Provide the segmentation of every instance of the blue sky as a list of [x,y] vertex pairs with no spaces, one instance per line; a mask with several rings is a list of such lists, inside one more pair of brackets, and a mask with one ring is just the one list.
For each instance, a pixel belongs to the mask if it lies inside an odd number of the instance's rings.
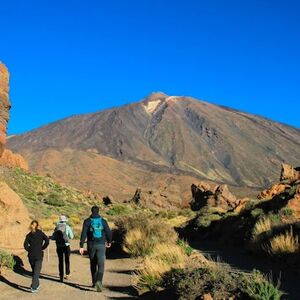
[[300,75],[300,31],[300,1],[254,0],[246,1],[216,0],[159,0],[108,0],[51,0],[1,1],[0,8],[1,19],[0,34],[0,59],[9,67],[11,75],[11,99],[13,106],[9,128],[9,134],[20,133],[70,115],[95,111],[136,101],[153,91],[163,91],[171,95],[189,95],[209,101],[260,115],[295,126],[300,128]]

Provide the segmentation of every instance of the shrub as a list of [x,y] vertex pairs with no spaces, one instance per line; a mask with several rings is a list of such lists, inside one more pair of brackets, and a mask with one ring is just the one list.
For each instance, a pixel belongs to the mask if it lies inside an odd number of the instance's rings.
[[231,267],[225,264],[215,263],[209,266],[203,267],[191,267],[183,269],[173,269],[163,277],[163,285],[171,290],[175,291],[177,298],[181,300],[188,300],[199,299],[203,294],[210,293],[214,299],[227,299],[234,295],[238,295],[239,291],[238,275],[232,272]]
[[291,186],[291,187],[288,191],[289,197],[292,198],[294,197],[297,191],[297,187],[299,186],[296,185],[295,185]]
[[192,252],[193,252],[193,248],[185,241],[181,239],[180,238],[177,242],[177,245],[181,246],[184,252],[187,256],[191,256]]
[[280,300],[283,294],[279,289],[279,281],[277,285],[278,286],[274,286],[271,280],[267,278],[259,272],[255,270],[249,275],[244,275],[241,283],[242,291],[253,300]]
[[3,268],[13,269],[15,265],[15,261],[12,255],[3,250],[0,249],[0,275]]
[[289,207],[285,207],[280,210],[280,215],[284,216],[285,217],[289,217],[293,216],[293,210]]
[[107,215],[112,216],[118,216],[128,214],[131,210],[128,206],[122,205],[118,205],[120,204],[116,205],[115,205],[112,207],[107,211]]
[[52,206],[59,207],[64,206],[65,204],[63,200],[62,200],[58,194],[54,193],[50,194],[45,200],[45,203]]
[[180,268],[184,267],[187,257],[180,246],[176,245],[166,244],[159,244],[154,248],[153,253],[145,258],[140,268],[136,273],[133,279],[134,285],[136,289],[140,292],[151,291],[156,291],[161,285],[162,287],[163,276],[173,268]]
[[158,244],[167,242],[171,244],[176,243],[177,239],[177,234],[171,226],[165,223],[159,219],[155,219],[149,214],[145,213],[141,213],[132,215],[120,217],[115,223],[120,237],[123,248],[127,253],[133,256],[144,256],[152,253],[154,247]]
[[153,246],[151,240],[149,239],[144,238],[143,235],[142,231],[139,229],[130,229],[126,234],[123,243],[123,250],[129,254],[135,257],[141,256],[143,257],[151,253]]
[[288,231],[283,234],[278,235],[271,239],[269,248],[269,252],[274,255],[279,255],[293,253],[297,252],[299,249],[299,245],[298,236],[294,236],[293,233],[292,226],[290,230],[291,231]]
[[55,226],[55,222],[52,221],[54,220],[48,219],[42,219],[40,222],[40,227],[45,231],[50,231],[54,230]]
[[251,216],[254,218],[256,218],[260,216],[264,215],[264,211],[263,210],[259,208],[256,208],[251,211]]
[[223,217],[218,214],[213,214],[215,213],[211,214],[201,215],[197,217],[196,223],[198,227],[209,227],[211,224],[211,222],[220,220]]
[[70,225],[74,227],[75,226],[81,224],[82,221],[79,216],[75,215],[72,215],[69,217],[69,221]]

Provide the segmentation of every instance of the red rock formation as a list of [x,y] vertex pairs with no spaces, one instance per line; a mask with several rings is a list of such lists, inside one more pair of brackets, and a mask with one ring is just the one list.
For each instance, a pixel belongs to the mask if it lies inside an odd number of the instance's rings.
[[282,168],[281,172],[280,181],[284,181],[293,182],[299,180],[300,180],[300,167],[294,168],[293,166],[286,164],[282,164]]
[[17,167],[21,168],[25,170],[28,170],[28,164],[26,160],[19,154],[16,154],[11,151],[7,149],[5,149],[2,155],[2,157],[0,157],[0,166]]
[[280,178],[282,182],[275,184],[268,189],[261,192],[257,197],[258,199],[263,200],[270,200],[282,194],[283,199],[288,199],[287,207],[291,208],[296,218],[300,219],[300,168],[295,168],[287,164],[283,164],[282,167],[281,174]]
[[23,243],[25,235],[28,229],[29,223],[29,217],[27,209],[18,195],[4,182],[0,182],[0,233],[0,248],[6,250],[11,251],[14,253],[19,253],[24,251],[23,247]]
[[0,157],[4,151],[4,147],[6,143],[6,133],[7,123],[9,118],[9,114],[10,104],[8,94],[9,88],[8,84],[9,80],[9,74],[7,69],[4,64],[3,65],[0,61]]
[[292,187],[288,184],[282,183],[277,183],[279,184],[275,184],[270,188],[265,190],[258,194],[257,198],[261,200],[271,199],[275,196],[280,194],[284,192],[286,189]]
[[300,217],[300,187],[299,185],[298,191],[294,196],[294,198],[290,199],[288,203],[288,207],[292,209],[294,215],[298,220]]
[[229,190],[227,185],[220,185],[212,186],[205,182],[200,182],[197,187],[194,183],[191,187],[192,193],[192,200],[190,205],[193,210],[198,210],[206,206],[213,207],[217,207],[226,210],[230,208],[234,208],[238,204],[237,199]]

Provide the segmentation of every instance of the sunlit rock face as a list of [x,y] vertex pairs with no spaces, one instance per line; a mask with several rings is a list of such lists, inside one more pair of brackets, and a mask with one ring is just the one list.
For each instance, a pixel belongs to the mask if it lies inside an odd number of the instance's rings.
[[9,114],[10,104],[8,95],[9,87],[9,75],[8,70],[4,64],[0,62],[0,156],[2,156],[6,142],[6,135],[7,123],[9,118]]

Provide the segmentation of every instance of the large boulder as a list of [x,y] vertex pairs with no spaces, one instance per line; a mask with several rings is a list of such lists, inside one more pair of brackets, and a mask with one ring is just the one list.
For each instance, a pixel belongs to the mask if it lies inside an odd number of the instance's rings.
[[9,150],[10,149],[5,149],[2,155],[2,157],[0,157],[0,166],[16,167],[21,168],[25,170],[28,170],[28,164],[26,160],[19,154],[16,154]]
[[191,188],[192,194],[192,200],[190,204],[191,208],[196,211],[199,210],[203,207],[216,207],[221,209],[226,210],[234,208],[238,204],[237,199],[229,190],[228,186],[226,184],[220,185],[211,185],[205,182],[200,182],[198,185],[192,184]]
[[19,196],[5,183],[0,181],[0,244],[0,248],[17,254],[25,250],[23,248],[23,243],[30,221],[28,211]]
[[9,87],[9,74],[7,69],[5,65],[0,62],[0,158],[2,154],[3,153],[6,142],[6,135],[7,123],[9,118],[9,114],[10,104],[8,95]]

